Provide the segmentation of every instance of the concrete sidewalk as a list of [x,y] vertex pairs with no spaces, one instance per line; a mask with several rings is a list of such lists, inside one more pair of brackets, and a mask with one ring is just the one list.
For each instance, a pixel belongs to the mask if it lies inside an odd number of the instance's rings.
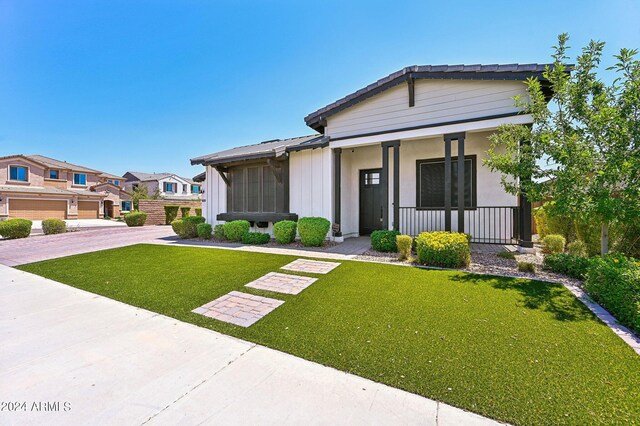
[[[24,410],[0,412],[0,424],[251,424],[465,424],[498,424],[492,421],[456,408],[273,350],[195,326],[0,265],[0,336],[3,346],[0,356],[0,401],[26,402]],[[34,403],[60,403],[52,411],[34,410]]]

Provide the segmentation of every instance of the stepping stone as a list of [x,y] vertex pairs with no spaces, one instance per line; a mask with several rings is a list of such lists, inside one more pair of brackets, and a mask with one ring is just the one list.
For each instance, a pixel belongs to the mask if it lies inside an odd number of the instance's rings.
[[245,286],[259,289],[288,294],[297,294],[315,282],[317,278],[308,277],[271,272],[263,276],[245,285]]
[[282,267],[281,269],[299,272],[322,274],[326,274],[341,264],[338,262],[331,262],[321,261],[302,259],[298,259]]
[[285,301],[248,294],[236,291],[233,291],[202,306],[191,311],[218,320],[230,323],[244,327],[248,327],[256,322],[279,306]]

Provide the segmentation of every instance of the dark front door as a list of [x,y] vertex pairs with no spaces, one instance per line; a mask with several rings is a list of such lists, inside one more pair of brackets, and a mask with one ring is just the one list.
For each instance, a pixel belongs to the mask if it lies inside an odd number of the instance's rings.
[[380,178],[381,176],[381,169],[360,170],[360,183],[359,198],[360,196],[359,231],[360,235],[368,235],[375,231],[383,228],[382,223],[382,195]]

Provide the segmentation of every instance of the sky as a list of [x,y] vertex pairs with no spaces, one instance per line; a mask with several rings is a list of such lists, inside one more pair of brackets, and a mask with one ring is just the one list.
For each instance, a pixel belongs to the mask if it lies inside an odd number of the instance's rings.
[[[414,1],[232,1],[40,0],[0,0],[0,156],[15,154],[40,154],[120,175],[127,171],[168,172],[191,177],[202,171],[202,166],[191,166],[188,159],[235,146],[314,133],[303,121],[305,115],[408,65],[519,63],[548,63],[559,33],[569,32],[572,57],[593,38],[607,42],[602,69],[614,63],[612,57],[621,47],[640,48],[640,0],[576,1]],[[604,70],[604,79],[612,77]]]

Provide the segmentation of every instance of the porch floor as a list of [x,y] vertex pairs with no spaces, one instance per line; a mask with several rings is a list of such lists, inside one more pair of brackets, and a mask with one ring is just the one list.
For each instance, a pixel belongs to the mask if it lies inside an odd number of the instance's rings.
[[475,243],[471,243],[470,247],[471,253],[496,253],[504,251],[513,252],[517,252],[518,250],[517,246],[512,244],[491,244]]

